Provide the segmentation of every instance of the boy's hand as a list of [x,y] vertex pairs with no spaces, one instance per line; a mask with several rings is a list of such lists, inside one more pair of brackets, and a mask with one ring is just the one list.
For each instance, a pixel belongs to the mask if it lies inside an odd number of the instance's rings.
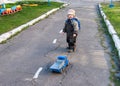
[[75,35],[77,34],[73,34],[73,37],[77,36]]

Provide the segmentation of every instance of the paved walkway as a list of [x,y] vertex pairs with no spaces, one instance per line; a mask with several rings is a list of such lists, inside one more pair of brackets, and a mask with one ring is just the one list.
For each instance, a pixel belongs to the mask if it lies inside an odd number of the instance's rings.
[[[98,22],[97,24],[98,17],[97,13],[96,6],[98,2],[103,1],[101,0],[76,0],[74,3],[72,0],[68,1],[71,3],[70,5],[65,11],[69,8],[72,8],[76,10],[76,15],[80,18],[81,22],[81,25],[82,29],[79,35],[78,40],[78,45],[79,53],[76,54],[77,57],[80,57],[77,61],[79,61],[79,65],[81,65],[80,70],[79,70],[81,74],[80,77],[81,77],[80,82],[83,83],[79,85],[82,86],[108,86],[109,82],[109,70],[107,60],[108,56],[105,52],[103,47],[101,45],[101,40],[102,36],[98,29],[100,29]],[[73,63],[76,62],[76,60],[77,59],[72,58]],[[74,55],[73,55],[70,57],[74,57]],[[77,69],[77,64],[76,67]],[[88,83],[87,81],[88,79]]]
[[[36,86],[41,86],[39,85],[46,86],[109,86],[110,81],[109,80],[109,69],[107,60],[105,59],[109,57],[105,52],[104,49],[101,45],[101,38],[103,37],[99,31],[98,14],[97,16],[96,8],[96,4],[101,1],[99,0],[66,0],[71,4],[67,7],[63,9],[60,9],[59,11],[45,19],[30,27],[16,36],[11,39],[5,44],[0,44],[0,75],[0,82],[1,82],[3,86],[8,85],[12,83],[12,85],[10,86],[22,86],[26,85],[27,86],[32,83],[24,81],[28,78],[31,78],[32,74],[34,74],[34,71],[41,66],[43,66],[43,70],[39,78]],[[59,32],[62,28],[64,24],[64,22],[63,22],[66,18],[67,11],[70,7],[76,10],[76,15],[80,18],[81,22],[81,31],[78,37],[77,46],[77,51],[74,53],[68,54],[65,50],[66,45],[64,36],[59,35]],[[58,55],[68,55],[70,60],[71,66],[69,70],[63,74],[59,75],[54,75],[47,71],[50,62]],[[53,41],[56,37],[59,41],[56,44],[52,45],[52,39]],[[14,75],[15,72],[17,76]]]

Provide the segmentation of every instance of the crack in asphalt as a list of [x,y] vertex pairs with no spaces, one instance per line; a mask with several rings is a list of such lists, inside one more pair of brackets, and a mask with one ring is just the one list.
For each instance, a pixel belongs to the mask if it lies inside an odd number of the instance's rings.
[[[58,46],[57,46],[53,49],[50,50],[44,54],[44,57],[51,57],[47,55],[49,54],[49,53],[54,51],[58,49],[60,47],[61,43],[59,43]],[[40,85],[37,81],[37,79],[32,79],[31,82],[32,86],[35,86]],[[50,62],[46,65],[45,70],[45,71],[49,71],[49,68],[52,62]]]
[[33,79],[31,80],[32,86],[39,86],[37,85],[41,86],[40,85],[37,81],[36,79]]
[[59,43],[58,46],[57,46],[53,49],[50,50],[44,54],[44,57],[50,57],[48,55],[49,53],[54,51],[58,49],[60,47],[61,43]]
[[62,77],[58,84],[60,86],[64,86],[63,83],[63,82],[65,78],[68,73],[69,70],[70,72],[70,69],[74,66],[71,64],[69,64],[67,68],[63,71]]
[[[63,82],[65,78],[68,73],[69,70],[70,72],[70,70],[73,66],[73,65],[69,63],[68,67],[66,67],[63,71],[62,77],[58,84],[58,86],[63,86]],[[49,50],[46,54],[43,55],[46,57],[51,57],[47,55],[49,54],[49,53],[54,51],[58,49],[61,45],[61,43],[62,42],[58,41],[59,44],[53,49]],[[49,72],[49,68],[52,63],[53,62],[49,62],[46,66],[45,70]],[[67,52],[66,54],[67,58],[69,55],[69,61],[71,59],[70,55],[72,54]],[[34,82],[35,84],[35,81]]]

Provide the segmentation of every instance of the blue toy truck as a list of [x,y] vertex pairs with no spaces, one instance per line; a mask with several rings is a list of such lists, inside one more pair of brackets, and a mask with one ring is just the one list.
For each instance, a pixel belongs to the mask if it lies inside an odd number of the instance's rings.
[[69,65],[69,61],[67,57],[68,56],[58,56],[56,61],[54,63],[50,68],[51,71],[54,72],[62,73],[65,68]]

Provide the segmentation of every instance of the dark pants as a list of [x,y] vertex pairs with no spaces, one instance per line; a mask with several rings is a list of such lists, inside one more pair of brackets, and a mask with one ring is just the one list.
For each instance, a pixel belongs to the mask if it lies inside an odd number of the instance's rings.
[[76,40],[77,36],[73,37],[74,36],[68,36],[66,41],[67,41],[69,49],[74,49],[76,46]]

